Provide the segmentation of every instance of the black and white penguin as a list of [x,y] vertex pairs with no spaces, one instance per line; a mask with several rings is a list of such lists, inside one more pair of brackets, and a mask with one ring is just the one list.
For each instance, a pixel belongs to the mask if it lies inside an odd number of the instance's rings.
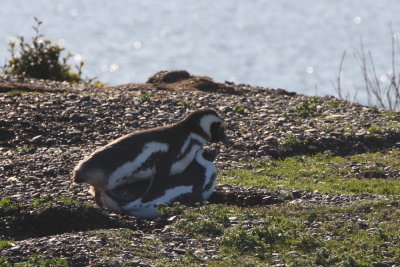
[[98,205],[113,212],[131,215],[136,217],[149,219],[161,216],[157,209],[157,205],[161,203],[169,204],[177,201],[181,203],[190,205],[198,202],[202,202],[208,199],[214,191],[217,181],[217,173],[213,161],[217,155],[217,151],[207,148],[200,148],[196,153],[195,158],[187,168],[181,173],[169,176],[164,182],[162,188],[163,194],[158,196],[151,201],[147,202],[143,202],[143,194],[150,183],[148,180],[135,182],[130,184],[121,185],[113,190],[107,192],[95,189],[95,198]]
[[75,183],[88,183],[100,191],[110,191],[121,185],[143,180],[151,180],[142,201],[146,202],[154,200],[163,194],[162,186],[164,178],[183,172],[194,159],[196,153],[205,143],[224,141],[226,137],[224,123],[214,109],[206,108],[197,110],[189,114],[182,120],[172,125],[134,132],[124,136],[97,150],[79,163],[74,169],[72,178]]

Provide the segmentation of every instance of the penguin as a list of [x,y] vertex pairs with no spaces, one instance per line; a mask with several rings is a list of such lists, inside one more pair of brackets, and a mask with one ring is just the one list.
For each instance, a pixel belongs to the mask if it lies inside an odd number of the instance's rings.
[[163,184],[163,194],[149,202],[143,202],[143,193],[150,183],[148,180],[140,181],[129,184],[122,185],[110,191],[95,190],[95,197],[97,204],[103,208],[110,210],[114,212],[146,219],[153,219],[161,215],[157,209],[157,205],[161,203],[170,204],[176,201],[186,205],[192,205],[197,202],[201,203],[208,199],[214,191],[217,183],[217,173],[213,161],[216,157],[218,153],[216,150],[212,150],[208,147],[197,149],[197,151],[194,159],[190,164],[183,172],[168,177]]
[[192,112],[180,121],[171,125],[133,132],[117,139],[97,150],[81,161],[73,170],[72,179],[75,183],[88,183],[99,191],[111,191],[121,185],[141,181],[149,180],[150,182],[142,199],[143,202],[148,202],[158,198],[163,194],[163,183],[165,178],[183,172],[194,159],[197,151],[207,142],[214,143],[226,140],[224,123],[216,111],[210,108],[204,108]]

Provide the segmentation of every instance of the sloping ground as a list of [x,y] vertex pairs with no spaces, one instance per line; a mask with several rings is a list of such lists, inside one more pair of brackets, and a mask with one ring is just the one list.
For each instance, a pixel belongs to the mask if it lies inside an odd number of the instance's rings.
[[[251,230],[266,222],[261,215],[252,215],[253,219],[240,218],[247,212],[254,213],[260,205],[272,210],[297,205],[306,211],[309,205],[344,207],[366,203],[388,201],[395,207],[396,196],[369,194],[348,195],[316,192],[290,188],[264,189],[222,184],[210,200],[210,210],[220,209],[226,216],[211,214],[211,225],[205,226],[197,234],[195,226],[189,231],[182,225],[202,215],[201,207],[196,208],[197,216],[180,210],[153,221],[146,221],[111,214],[96,207],[85,186],[72,184],[69,179],[70,171],[83,156],[114,139],[135,130],[168,124],[179,120],[190,110],[207,106],[219,110],[226,122],[231,143],[225,146],[218,144],[221,153],[216,162],[222,176],[229,176],[229,170],[254,168],[253,162],[266,162],[296,155],[309,155],[321,152],[330,155],[347,155],[400,148],[400,114],[371,108],[330,97],[321,98],[304,96],[285,91],[231,84],[216,84],[209,78],[192,76],[183,72],[168,78],[158,76],[146,84],[132,84],[100,89],[12,77],[0,78],[0,156],[0,181],[1,185],[0,226],[0,255],[10,263],[30,260],[32,254],[67,259],[69,265],[110,264],[152,265],[158,263],[204,264],[214,262],[234,262],[224,246],[236,247],[227,236],[234,227],[248,223]],[[382,173],[395,180],[399,178],[397,166],[382,166],[383,172],[368,172],[366,178],[379,178]],[[257,256],[256,264],[282,264],[282,260],[274,262],[274,256],[263,259]],[[354,218],[346,207],[339,213]],[[262,169],[257,179],[268,174],[268,169]],[[248,249],[242,248],[245,255],[251,254]],[[274,177],[278,184],[281,177]],[[311,223],[307,231],[314,227]],[[262,252],[254,250],[254,255]]]

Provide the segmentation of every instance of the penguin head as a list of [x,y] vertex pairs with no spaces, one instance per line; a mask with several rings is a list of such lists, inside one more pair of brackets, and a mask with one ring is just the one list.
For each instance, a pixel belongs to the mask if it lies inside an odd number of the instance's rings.
[[227,139],[227,137],[225,133],[225,126],[223,121],[221,122],[213,122],[210,127],[210,133],[211,131],[210,138],[211,136],[210,141],[212,143],[221,142],[225,142]]
[[193,112],[188,115],[185,120],[191,124],[191,129],[196,129],[204,135],[209,142],[213,143],[222,141],[226,141],[225,126],[224,122],[215,110],[210,108],[203,108],[205,109],[200,109]]

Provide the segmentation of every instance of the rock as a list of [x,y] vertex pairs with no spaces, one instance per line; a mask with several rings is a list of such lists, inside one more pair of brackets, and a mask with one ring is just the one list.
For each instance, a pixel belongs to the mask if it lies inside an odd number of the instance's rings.
[[42,142],[43,141],[43,137],[42,135],[38,135],[36,136],[30,140],[31,143],[38,144]]
[[298,254],[298,252],[296,251],[290,251],[286,254],[289,256],[297,256]]
[[79,122],[81,119],[80,115],[76,113],[74,113],[70,115],[69,119],[74,122]]
[[10,130],[0,128],[0,142],[5,142],[10,140],[14,138],[15,136],[14,132],[13,132]]

